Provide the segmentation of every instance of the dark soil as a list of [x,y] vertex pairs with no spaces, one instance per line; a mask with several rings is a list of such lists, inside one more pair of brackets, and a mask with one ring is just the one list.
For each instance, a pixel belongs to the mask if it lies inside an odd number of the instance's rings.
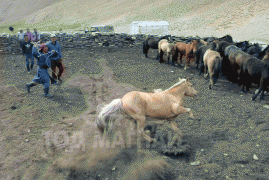
[[[1,94],[1,116],[0,130],[1,134],[1,157],[0,172],[2,179],[29,179],[41,178],[44,171],[48,171],[54,159],[44,160],[39,156],[33,155],[32,151],[42,151],[44,143],[41,139],[43,132],[54,128],[61,129],[61,122],[65,123],[65,119],[79,116],[91,108],[87,101],[94,97],[102,96],[98,90],[89,89],[89,95],[80,87],[68,85],[67,81],[79,75],[87,75],[92,78],[98,75],[99,79],[93,78],[94,84],[102,84],[104,80],[100,81],[100,77],[106,72],[100,63],[100,59],[104,59],[114,74],[110,76],[119,84],[125,83],[126,87],[132,86],[141,91],[150,92],[154,89],[166,89],[178,82],[178,78],[190,78],[195,88],[199,93],[194,99],[186,98],[184,107],[190,108],[194,111],[195,120],[188,119],[188,115],[178,116],[177,121],[178,126],[185,134],[182,147],[187,147],[179,153],[165,152],[150,148],[149,153],[157,152],[156,156],[160,158],[166,156],[165,161],[174,169],[168,174],[163,172],[163,176],[157,174],[148,177],[139,175],[139,179],[254,179],[269,179],[269,155],[268,136],[269,126],[268,122],[269,112],[265,106],[268,102],[269,97],[265,95],[265,100],[260,101],[258,96],[256,101],[250,100],[255,89],[251,87],[251,92],[241,93],[238,85],[228,81],[222,75],[217,83],[219,85],[212,90],[208,90],[209,80],[199,76],[194,64],[187,71],[183,70],[184,66],[173,67],[169,64],[159,64],[156,58],[157,50],[149,50],[149,58],[145,58],[142,53],[142,49],[133,47],[120,49],[105,47],[100,48],[62,51],[65,68],[62,85],[50,85],[50,92],[55,98],[48,99],[43,97],[43,86],[39,85],[31,89],[31,93],[26,93],[25,84],[31,82],[36,72],[36,64],[33,72],[28,75],[25,65],[25,57],[21,55],[8,55],[1,57],[2,65],[6,88]],[[68,179],[128,179],[128,167],[133,167],[137,160],[137,149],[126,149],[120,151],[117,156],[105,161],[108,165],[98,166],[97,170],[87,169],[82,171],[78,169],[58,168],[57,173]],[[70,127],[65,130],[72,131],[78,130],[83,120],[78,120]],[[121,98],[127,89],[121,91],[118,97],[102,97],[107,104],[114,98]],[[156,131],[156,125],[150,124],[146,129],[151,129],[153,138]],[[88,116],[96,116],[96,110],[91,110]],[[115,165],[118,169],[106,172],[108,168],[112,169]],[[102,89],[103,96],[107,96],[105,87]],[[144,159],[148,153],[142,153]],[[9,92],[16,94],[8,96]],[[30,176],[31,172],[35,175]]]

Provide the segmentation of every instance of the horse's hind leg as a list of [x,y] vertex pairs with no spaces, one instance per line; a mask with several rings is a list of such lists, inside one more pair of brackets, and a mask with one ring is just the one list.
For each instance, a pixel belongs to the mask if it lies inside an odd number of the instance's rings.
[[208,67],[206,63],[204,65],[204,78],[207,78],[208,76]]
[[146,117],[144,116],[139,115],[135,114],[130,115],[129,113],[129,115],[137,121],[137,128],[138,132],[140,132],[145,139],[151,143],[155,140],[156,142],[156,140],[147,135],[144,130],[145,126]]
[[170,53],[167,53],[167,64],[169,64],[170,57]]
[[148,58],[148,54],[147,56],[149,48],[149,47],[146,46],[145,48],[145,52],[143,53],[145,53],[145,57]]
[[164,55],[163,51],[160,51],[160,55],[159,53],[160,59],[160,63],[164,62],[163,61],[163,53]]

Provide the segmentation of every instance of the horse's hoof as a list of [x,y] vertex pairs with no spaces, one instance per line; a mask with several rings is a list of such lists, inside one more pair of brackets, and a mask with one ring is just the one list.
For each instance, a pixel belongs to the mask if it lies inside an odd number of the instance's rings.
[[151,141],[150,139],[150,144],[154,144],[152,143],[156,142],[158,141],[156,139],[152,139]]

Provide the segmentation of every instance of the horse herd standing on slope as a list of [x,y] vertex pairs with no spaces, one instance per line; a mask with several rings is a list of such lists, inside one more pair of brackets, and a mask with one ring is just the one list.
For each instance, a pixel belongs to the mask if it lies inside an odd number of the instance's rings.
[[147,58],[148,49],[158,49],[158,54],[156,60],[159,60],[160,64],[164,62],[163,56],[166,52],[168,59],[168,64],[171,55],[172,57],[172,64],[174,67],[178,60],[178,55],[181,63],[184,56],[186,57],[186,62],[184,70],[188,68],[191,61],[196,59],[196,69],[200,66],[199,76],[204,71],[204,77],[210,76],[210,82],[209,89],[212,89],[216,83],[220,72],[227,77],[228,80],[237,83],[241,86],[242,84],[242,91],[247,92],[251,86],[251,83],[258,84],[259,88],[253,95],[252,100],[254,100],[261,92],[260,99],[264,99],[264,91],[268,91],[269,79],[269,44],[263,51],[257,42],[252,45],[247,41],[239,42],[235,43],[230,35],[227,35],[221,38],[210,37],[204,38],[181,38],[181,42],[171,42],[169,36],[164,36],[160,38],[148,37],[143,44],[143,52]]

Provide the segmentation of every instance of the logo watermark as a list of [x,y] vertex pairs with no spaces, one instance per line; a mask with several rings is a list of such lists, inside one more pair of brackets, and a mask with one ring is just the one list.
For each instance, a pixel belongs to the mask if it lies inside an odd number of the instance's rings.
[[173,147],[176,143],[178,147],[181,142],[180,136],[176,133],[169,132],[165,135],[160,131],[156,131],[154,138],[156,140],[151,143],[144,139],[140,132],[141,131],[134,132],[136,131],[129,131],[129,133],[124,136],[121,131],[117,131],[113,132],[113,138],[106,135],[95,134],[92,139],[86,140],[83,131],[76,131],[72,133],[72,136],[68,135],[68,132],[62,130],[56,132],[48,131],[44,133],[46,147],[51,147],[52,144],[58,149],[65,149],[69,152],[75,151],[81,149],[79,150],[85,151],[85,143],[91,143],[92,148],[114,148],[119,146],[123,149],[127,148],[131,148],[132,144],[136,141],[137,148],[142,148],[142,142],[144,142],[143,147],[145,149],[161,147],[163,149],[169,149]]
[[69,137],[68,132],[61,130],[63,131],[51,132],[53,131],[48,131],[44,133],[45,141],[46,146],[51,147],[53,144],[56,148],[61,149],[66,148],[70,153],[76,149],[80,149],[83,151],[85,151],[85,144],[84,133],[81,131],[77,131],[73,132],[73,135]]

